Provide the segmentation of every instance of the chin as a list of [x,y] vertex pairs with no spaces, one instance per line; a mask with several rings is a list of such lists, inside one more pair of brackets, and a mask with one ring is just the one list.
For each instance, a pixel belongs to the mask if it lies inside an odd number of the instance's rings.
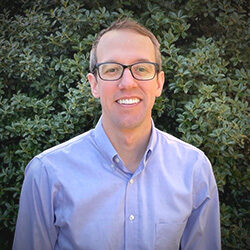
[[138,119],[132,118],[134,119],[129,119],[117,121],[117,127],[119,127],[121,129],[135,129],[141,127],[143,127],[143,125],[145,122],[145,120],[143,119]]

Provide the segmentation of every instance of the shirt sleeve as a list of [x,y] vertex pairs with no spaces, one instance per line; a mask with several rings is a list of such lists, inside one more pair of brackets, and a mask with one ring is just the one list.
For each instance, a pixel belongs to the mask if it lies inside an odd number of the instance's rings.
[[217,186],[215,180],[209,160],[204,156],[201,162],[197,166],[196,172],[194,177],[193,198],[193,210],[189,218],[182,237],[181,242],[181,249],[184,250],[212,250],[210,249],[217,250],[221,249],[220,221],[219,202]]
[[53,188],[50,183],[46,169],[38,158],[34,158],[28,165],[25,172],[25,177],[22,188],[20,199],[19,209],[13,245],[13,250],[45,250],[55,249],[54,248],[57,237],[57,229],[54,225],[53,198]]

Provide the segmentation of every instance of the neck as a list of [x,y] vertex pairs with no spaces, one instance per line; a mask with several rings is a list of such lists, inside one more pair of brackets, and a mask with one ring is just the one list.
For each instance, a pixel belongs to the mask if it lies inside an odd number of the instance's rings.
[[149,140],[151,132],[151,120],[146,126],[130,129],[120,129],[108,126],[103,125],[104,130],[112,144],[123,161],[126,167],[132,172],[134,172],[138,166],[146,150]]

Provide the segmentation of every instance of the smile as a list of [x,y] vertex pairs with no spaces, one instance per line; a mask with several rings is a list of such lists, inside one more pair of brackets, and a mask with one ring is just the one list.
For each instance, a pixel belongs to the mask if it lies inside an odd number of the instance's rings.
[[120,104],[130,105],[135,104],[140,102],[140,99],[136,98],[130,98],[128,99],[119,99],[117,102]]

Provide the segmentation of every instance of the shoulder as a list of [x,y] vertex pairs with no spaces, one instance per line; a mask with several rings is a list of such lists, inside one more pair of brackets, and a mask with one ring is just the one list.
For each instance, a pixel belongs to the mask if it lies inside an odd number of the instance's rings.
[[59,169],[57,168],[62,168],[67,165],[69,167],[73,165],[75,160],[79,158],[83,158],[83,156],[87,154],[94,146],[93,136],[92,129],[71,139],[48,149],[47,149],[34,157],[27,166],[25,172],[32,171],[32,172],[47,171],[53,172],[54,171]]
[[157,136],[157,141],[156,145],[157,151],[158,156],[160,153],[168,163],[172,162],[177,168],[184,168],[188,171],[194,172],[196,176],[203,175],[207,175],[212,173],[212,167],[210,162],[208,158],[203,151],[196,147],[188,143],[181,140],[174,136],[160,130],[156,128]]
[[41,160],[47,157],[54,156],[52,155],[62,154],[66,153],[69,154],[73,153],[73,151],[79,148],[86,148],[87,146],[88,145],[92,143],[92,130],[86,132],[72,138],[67,141],[64,142],[45,150],[46,151],[44,151],[36,156],[38,158]]
[[204,155],[203,151],[196,147],[166,132],[160,130],[156,128],[156,132],[158,137],[158,143],[165,146],[168,146],[168,149],[171,148],[178,150],[186,151],[195,153],[196,154],[204,156]]

